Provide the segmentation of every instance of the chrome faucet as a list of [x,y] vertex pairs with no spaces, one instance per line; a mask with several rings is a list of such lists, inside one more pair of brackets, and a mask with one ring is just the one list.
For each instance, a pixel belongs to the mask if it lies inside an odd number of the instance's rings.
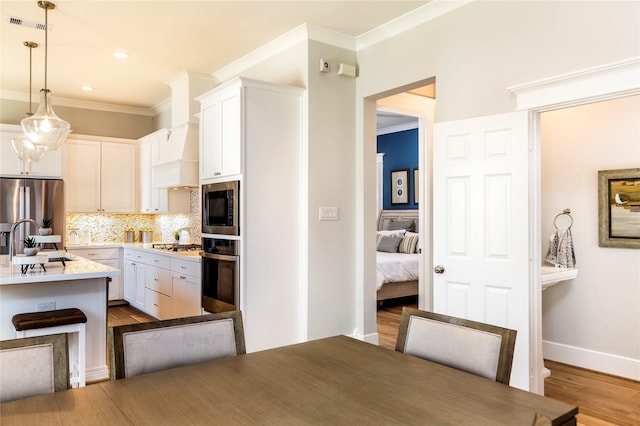
[[14,240],[15,238],[14,233],[15,229],[19,224],[28,222],[33,223],[36,227],[38,230],[40,227],[36,221],[32,219],[20,219],[11,226],[9,237],[10,238],[9,245],[9,261],[11,264],[14,253],[13,254],[14,246]]

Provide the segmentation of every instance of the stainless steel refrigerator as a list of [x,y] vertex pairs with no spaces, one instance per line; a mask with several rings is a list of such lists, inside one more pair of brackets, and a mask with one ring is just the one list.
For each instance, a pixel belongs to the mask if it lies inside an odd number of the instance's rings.
[[[45,217],[53,220],[53,235],[61,235],[61,242],[56,244],[61,251],[65,245],[65,217],[64,182],[60,179],[47,179],[13,178],[1,177],[0,182],[0,255],[9,255],[9,235],[12,225],[20,219],[29,218],[35,220],[39,225]],[[23,241],[28,235],[38,235],[37,228],[34,224],[27,222],[19,225],[14,232],[14,253],[23,253]]]

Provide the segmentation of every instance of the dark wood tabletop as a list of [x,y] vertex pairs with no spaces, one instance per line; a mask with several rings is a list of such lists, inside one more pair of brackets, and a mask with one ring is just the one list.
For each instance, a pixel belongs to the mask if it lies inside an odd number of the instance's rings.
[[574,424],[577,407],[463,372],[343,336],[339,336],[109,382],[103,382],[85,387],[1,404],[1,424],[5,426],[35,424],[100,424],[119,425],[256,424],[287,425],[291,424],[370,425],[390,424],[417,425],[531,425],[536,412],[549,417],[553,425]]

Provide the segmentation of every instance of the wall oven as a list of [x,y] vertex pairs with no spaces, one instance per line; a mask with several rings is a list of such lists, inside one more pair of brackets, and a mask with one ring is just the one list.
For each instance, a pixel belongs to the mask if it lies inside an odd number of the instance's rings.
[[201,264],[202,270],[202,307],[209,312],[219,312],[239,310],[239,241],[226,239],[202,238]]
[[204,184],[202,186],[202,234],[217,234],[238,236],[240,231],[238,222],[239,216],[239,190],[240,184],[238,180],[234,181]]

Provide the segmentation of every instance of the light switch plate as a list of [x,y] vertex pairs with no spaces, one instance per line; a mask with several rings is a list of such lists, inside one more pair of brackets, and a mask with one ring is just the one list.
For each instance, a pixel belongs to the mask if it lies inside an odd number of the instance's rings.
[[337,221],[338,219],[338,208],[336,207],[320,207],[319,210],[319,220],[322,221]]

